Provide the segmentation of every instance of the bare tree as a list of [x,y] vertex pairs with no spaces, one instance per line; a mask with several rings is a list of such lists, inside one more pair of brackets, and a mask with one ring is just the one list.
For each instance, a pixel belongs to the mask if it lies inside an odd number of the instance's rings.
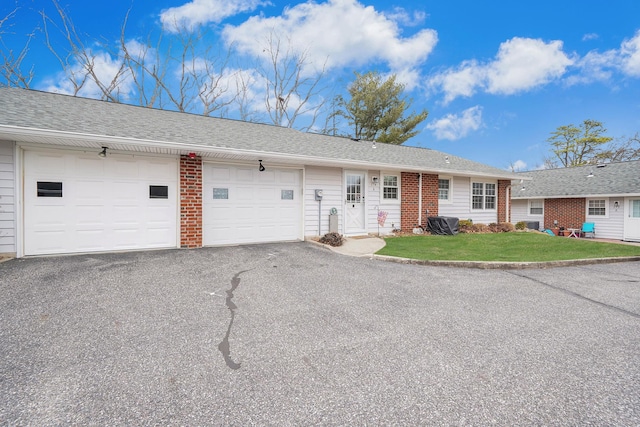
[[253,122],[258,122],[260,114],[254,106],[255,104],[256,96],[252,88],[256,84],[256,80],[252,73],[240,71],[235,74],[235,81],[237,97],[235,99],[235,103],[240,119],[244,121]]
[[[230,48],[225,55],[217,55],[205,41],[206,31],[202,26],[192,29],[175,26],[177,30],[168,37],[168,30],[164,28],[156,34],[151,34],[143,41],[127,38],[127,25],[131,9],[127,12],[120,30],[120,37],[116,44],[104,39],[91,44],[100,46],[100,55],[83,41],[89,37],[78,33],[70,17],[56,0],[52,0],[57,12],[56,21],[42,12],[47,46],[60,64],[75,95],[90,85],[95,87],[101,99],[113,102],[135,101],[142,106],[176,110],[183,112],[198,112],[204,115],[224,114],[228,105],[232,104],[236,96],[226,71],[231,54]],[[111,69],[116,71],[108,74],[100,70],[100,56],[108,55]],[[52,43],[52,32],[54,27],[60,33],[65,43],[64,49]]]
[[[266,64],[261,64],[258,69],[265,83],[266,90],[265,99],[265,107],[271,122],[277,125],[291,128],[295,127],[306,132],[313,128],[318,117],[322,113],[326,100],[320,95],[324,88],[320,86],[326,71],[326,60],[319,69],[314,70],[307,51],[296,52],[290,39],[284,41],[273,29],[267,37],[263,52],[267,55]],[[296,121],[303,116],[307,117],[308,121],[302,126],[296,126]]]
[[[56,0],[52,0],[60,21],[55,20],[43,11],[41,13],[47,47],[60,64],[66,75],[68,83],[72,86],[72,94],[75,96],[90,83],[95,84],[101,95],[101,99],[114,102],[119,102],[119,88],[126,76],[127,70],[125,62],[121,62],[115,74],[106,78],[100,75],[97,56],[92,49],[85,45],[82,37],[77,33],[76,28],[71,18]],[[58,30],[68,45],[65,50],[53,44],[51,27]]]
[[23,70],[23,63],[29,51],[30,44],[34,38],[38,28],[36,28],[30,33],[26,35],[26,39],[21,49],[17,51],[10,49],[5,42],[10,33],[9,28],[13,20],[15,20],[19,8],[17,7],[0,20],[0,59],[2,62],[0,65],[0,74],[2,77],[1,85],[29,88],[34,75],[34,71],[33,66],[27,70]]
[[640,131],[626,140],[622,139],[617,142],[612,144],[602,151],[597,157],[599,161],[608,162],[616,162],[636,160],[640,160]]

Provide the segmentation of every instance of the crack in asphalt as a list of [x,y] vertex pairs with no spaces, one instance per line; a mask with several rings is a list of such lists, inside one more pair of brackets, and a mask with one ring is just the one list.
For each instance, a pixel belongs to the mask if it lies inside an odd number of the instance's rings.
[[231,280],[231,288],[225,292],[227,294],[225,303],[230,313],[230,319],[226,333],[223,339],[218,345],[218,349],[221,353],[227,365],[230,369],[236,370],[240,368],[241,364],[233,361],[231,357],[231,352],[229,339],[235,318],[235,311],[237,307],[233,300],[234,296],[234,292],[238,287],[240,283],[240,275],[251,270],[244,270],[235,274]]
[[523,278],[528,279],[534,282],[569,295],[589,302],[633,317],[640,319],[640,314],[635,313],[616,306],[605,303],[585,296],[576,292],[563,288],[559,287],[543,281],[521,274],[511,271],[506,271],[505,269],[505,273],[511,274]]

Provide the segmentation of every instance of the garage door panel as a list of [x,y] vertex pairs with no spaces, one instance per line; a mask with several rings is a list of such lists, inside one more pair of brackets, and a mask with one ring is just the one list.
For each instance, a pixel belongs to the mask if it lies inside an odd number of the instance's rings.
[[75,243],[79,249],[79,250],[84,252],[104,250],[104,246],[103,242],[105,237],[105,230],[78,230],[75,235]]
[[254,174],[254,170],[253,169],[243,168],[237,168],[236,171],[235,177],[237,182],[242,183],[251,182],[251,183],[255,182]]
[[76,210],[75,223],[78,229],[103,229],[105,226],[104,210],[102,206],[96,205],[94,206],[78,206]]
[[247,186],[239,186],[235,188],[235,191],[229,191],[229,199],[235,202],[251,202],[255,199],[254,192],[254,188]]
[[267,169],[266,171],[260,172],[253,172],[259,174],[259,176],[253,181],[256,181],[262,185],[269,184],[274,184],[276,181],[276,172],[275,170]]
[[276,189],[274,188],[269,188],[261,187],[256,189],[256,198],[260,201],[268,201],[273,202],[277,201],[276,196]]
[[116,159],[111,166],[111,171],[116,176],[122,179],[128,179],[135,180],[139,179],[141,175],[139,168],[139,163],[134,160],[120,160]]
[[27,159],[33,164],[33,167],[39,171],[41,175],[53,174],[58,175],[60,170],[65,171],[68,169],[67,164],[67,159],[61,154],[42,154],[35,156],[30,156],[28,154],[24,157]]
[[[302,201],[298,196],[301,185],[301,170],[269,168],[261,173],[257,167],[232,166],[211,164],[203,165],[203,237],[204,245],[252,243],[301,239],[302,230]],[[228,198],[213,198],[216,189],[226,188]],[[293,190],[293,200],[289,199],[290,193],[286,193],[284,200],[282,190]]]
[[[178,159],[110,154],[106,158],[74,152],[63,152],[57,153],[26,150],[24,158],[25,217],[24,250],[26,255],[119,250],[177,246],[178,186]],[[38,181],[62,182],[62,197],[38,197]],[[168,199],[150,199],[149,184],[154,185],[168,185]],[[48,164],[46,175],[38,168],[43,164]]]
[[74,175],[82,177],[93,176],[103,177],[105,164],[104,159],[96,156],[89,157],[85,156],[81,156],[73,161],[73,169],[69,171],[71,175]]

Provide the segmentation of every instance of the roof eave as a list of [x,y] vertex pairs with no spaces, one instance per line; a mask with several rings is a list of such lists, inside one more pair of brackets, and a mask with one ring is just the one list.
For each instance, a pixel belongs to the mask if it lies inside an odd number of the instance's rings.
[[51,145],[60,145],[55,142],[51,142],[51,138],[80,142],[82,146],[98,148],[103,146],[116,145],[133,148],[157,148],[159,152],[172,152],[185,155],[194,152],[206,158],[213,157],[242,157],[248,160],[255,160],[259,159],[309,165],[333,167],[351,167],[421,173],[428,172],[446,175],[457,175],[475,177],[488,177],[507,180],[518,179],[528,179],[509,172],[501,174],[454,169],[438,168],[426,168],[421,166],[379,162],[372,162],[347,159],[342,159],[264,151],[214,146],[208,146],[200,144],[132,138],[117,136],[89,134],[56,130],[23,127],[7,125],[0,125],[0,139],[9,139],[21,143],[31,143]]

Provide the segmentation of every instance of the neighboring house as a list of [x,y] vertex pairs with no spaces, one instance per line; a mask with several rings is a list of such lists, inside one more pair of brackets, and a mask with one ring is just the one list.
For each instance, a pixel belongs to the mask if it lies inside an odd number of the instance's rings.
[[640,241],[640,161],[623,162],[524,172],[523,176],[531,177],[531,181],[520,183],[515,181],[511,189],[511,222],[526,221],[538,221],[541,228],[551,228],[555,226],[567,228],[581,228],[584,222],[595,222],[596,237],[634,241]]
[[[505,221],[508,202],[505,193],[515,174],[434,150],[361,141],[302,132],[281,127],[167,111],[14,88],[0,88],[0,253],[30,255],[160,248],[189,248],[220,245],[301,240],[330,232],[330,223],[339,234],[350,235],[373,233],[388,234],[394,229],[410,230],[426,222],[426,215],[454,216],[485,223]],[[322,190],[322,200],[316,199],[317,190]]]

